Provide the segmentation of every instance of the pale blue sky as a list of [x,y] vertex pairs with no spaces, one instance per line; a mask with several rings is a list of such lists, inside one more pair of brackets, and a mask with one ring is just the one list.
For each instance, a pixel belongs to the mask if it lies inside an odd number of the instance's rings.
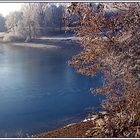
[[4,16],[8,15],[9,13],[15,11],[19,11],[20,10],[23,3],[0,3],[0,14],[2,14]]

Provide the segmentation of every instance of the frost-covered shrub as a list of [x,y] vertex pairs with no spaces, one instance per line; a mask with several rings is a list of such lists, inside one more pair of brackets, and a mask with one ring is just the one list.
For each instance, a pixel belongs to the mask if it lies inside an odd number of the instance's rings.
[[5,34],[3,38],[3,41],[6,42],[10,42],[23,41],[25,40],[24,36],[23,36],[20,34],[16,34],[12,32]]

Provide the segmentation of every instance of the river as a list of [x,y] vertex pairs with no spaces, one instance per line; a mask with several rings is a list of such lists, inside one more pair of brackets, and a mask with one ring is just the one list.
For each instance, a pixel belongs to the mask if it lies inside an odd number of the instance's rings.
[[90,93],[89,90],[92,87],[98,87],[104,83],[100,74],[96,77],[94,79],[83,75],[78,74],[72,67],[68,66],[67,61],[71,59],[72,56],[76,54],[79,51],[75,49],[61,47],[55,48],[31,48],[27,47],[13,46],[6,44],[0,44],[0,137],[27,137],[27,133],[30,137],[33,134],[39,133],[61,127],[62,126],[82,119],[87,116],[90,112],[100,108],[100,104],[103,97],[100,95],[96,96]]

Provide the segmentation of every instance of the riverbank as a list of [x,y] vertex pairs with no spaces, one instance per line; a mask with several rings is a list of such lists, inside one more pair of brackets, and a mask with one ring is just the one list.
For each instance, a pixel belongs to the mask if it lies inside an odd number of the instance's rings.
[[15,43],[11,43],[12,45],[17,46],[29,47],[40,48],[56,48],[69,47],[69,45],[75,45],[77,40],[76,39],[75,37],[64,37],[62,38],[58,37],[54,38],[56,37],[49,38],[45,37],[43,38],[44,37],[36,39],[35,39],[30,42],[26,43],[25,42]]
[[79,43],[77,42],[81,39],[79,38],[74,36],[68,35],[56,35],[48,37],[46,36],[41,37],[34,39],[33,39],[29,42],[20,42],[22,41],[9,42],[3,41],[3,37],[4,33],[1,33],[0,36],[0,43],[6,44],[14,46],[26,47],[41,48],[55,48],[66,47],[70,45],[72,45],[76,46],[74,45]]
[[90,118],[89,118],[77,123],[70,124],[61,128],[51,131],[42,133],[37,135],[31,136],[34,138],[138,138],[140,137],[140,133],[139,126],[137,126],[135,125],[128,128],[126,128],[123,130],[121,130],[121,132],[114,129],[116,131],[111,131],[111,127],[110,125],[110,129],[103,130],[106,122],[109,118],[109,114],[105,113],[101,113],[97,115],[94,115]]
[[75,123],[64,127],[62,128],[57,129],[52,131],[46,132],[33,136],[35,138],[84,138],[87,136],[85,135],[88,130],[92,127],[93,127],[93,124],[91,120],[90,121],[84,122]]
[[[96,129],[97,125],[100,126],[101,126],[103,122],[103,118],[108,115],[107,114],[106,112],[102,112],[96,115],[93,115],[89,118],[87,118],[82,121],[75,123],[70,124],[58,129],[46,132],[32,136],[34,138],[86,138],[91,137],[91,130]],[[102,136],[97,136],[100,137]],[[96,135],[95,137],[97,137]]]

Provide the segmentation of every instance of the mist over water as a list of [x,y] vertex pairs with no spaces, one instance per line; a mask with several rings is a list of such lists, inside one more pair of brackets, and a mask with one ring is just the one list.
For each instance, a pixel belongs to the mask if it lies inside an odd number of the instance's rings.
[[79,74],[72,68],[68,66],[67,61],[71,59],[72,56],[79,52],[78,50],[66,48],[50,48],[46,49],[18,47],[14,47],[7,44],[0,44],[0,137],[15,137],[21,134],[25,136],[26,132],[30,135],[54,129],[70,123],[76,121],[80,120],[87,116],[90,112],[95,110],[100,107],[100,103],[103,98],[101,95],[96,96],[90,93],[89,90],[92,87],[98,87],[102,85],[103,81],[100,74],[93,79]]

